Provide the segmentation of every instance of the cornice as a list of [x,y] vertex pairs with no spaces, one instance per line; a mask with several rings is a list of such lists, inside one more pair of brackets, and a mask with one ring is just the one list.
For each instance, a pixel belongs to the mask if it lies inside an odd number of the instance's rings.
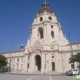
[[35,27],[32,27],[33,26],[42,25],[47,23],[45,22],[48,22],[54,24],[58,24],[59,26],[59,23],[57,22],[45,21],[44,22],[36,24],[32,24],[32,25],[30,29]]

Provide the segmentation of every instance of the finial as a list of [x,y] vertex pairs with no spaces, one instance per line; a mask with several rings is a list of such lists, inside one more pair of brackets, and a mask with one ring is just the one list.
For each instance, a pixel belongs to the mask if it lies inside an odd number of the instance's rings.
[[47,2],[45,1],[47,0],[44,0],[44,3],[42,5],[42,9],[47,8],[49,8],[49,6]]

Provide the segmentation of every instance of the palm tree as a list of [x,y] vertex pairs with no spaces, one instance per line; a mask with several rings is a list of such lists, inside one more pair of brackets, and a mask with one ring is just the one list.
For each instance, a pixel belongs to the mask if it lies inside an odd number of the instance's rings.
[[78,62],[79,63],[78,66],[80,72],[80,53],[75,54],[77,55],[72,55],[69,60],[69,64],[70,63]]

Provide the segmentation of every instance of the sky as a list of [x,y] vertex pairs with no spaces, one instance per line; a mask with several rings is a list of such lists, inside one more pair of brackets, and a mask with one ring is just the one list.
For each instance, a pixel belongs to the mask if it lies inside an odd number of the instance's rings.
[[[38,11],[41,10],[41,6],[44,1],[45,0],[0,0],[0,53],[4,52],[15,51],[20,49],[20,45],[23,44],[25,45],[23,46],[26,46],[28,38],[30,35],[30,28],[35,17]],[[61,25],[63,32],[67,39],[71,42],[80,42],[80,35],[79,37],[80,31],[80,0],[47,0],[48,3],[50,8],[55,14],[57,18]],[[71,34],[71,35],[69,38],[68,33],[69,31]],[[13,44],[13,46],[11,49],[11,44]]]

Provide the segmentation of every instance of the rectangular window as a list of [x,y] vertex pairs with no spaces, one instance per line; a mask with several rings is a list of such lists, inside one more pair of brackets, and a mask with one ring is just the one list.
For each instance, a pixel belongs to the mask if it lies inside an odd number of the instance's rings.
[[51,25],[51,28],[53,28],[53,25]]
[[19,58],[18,57],[17,62],[19,62]]
[[30,56],[28,56],[28,61],[30,58]]
[[54,58],[54,54],[52,54],[52,58]]
[[11,63],[11,58],[10,61]]
[[79,45],[75,45],[77,46],[78,49],[79,47]]
[[28,69],[29,67],[29,62],[27,65]]

